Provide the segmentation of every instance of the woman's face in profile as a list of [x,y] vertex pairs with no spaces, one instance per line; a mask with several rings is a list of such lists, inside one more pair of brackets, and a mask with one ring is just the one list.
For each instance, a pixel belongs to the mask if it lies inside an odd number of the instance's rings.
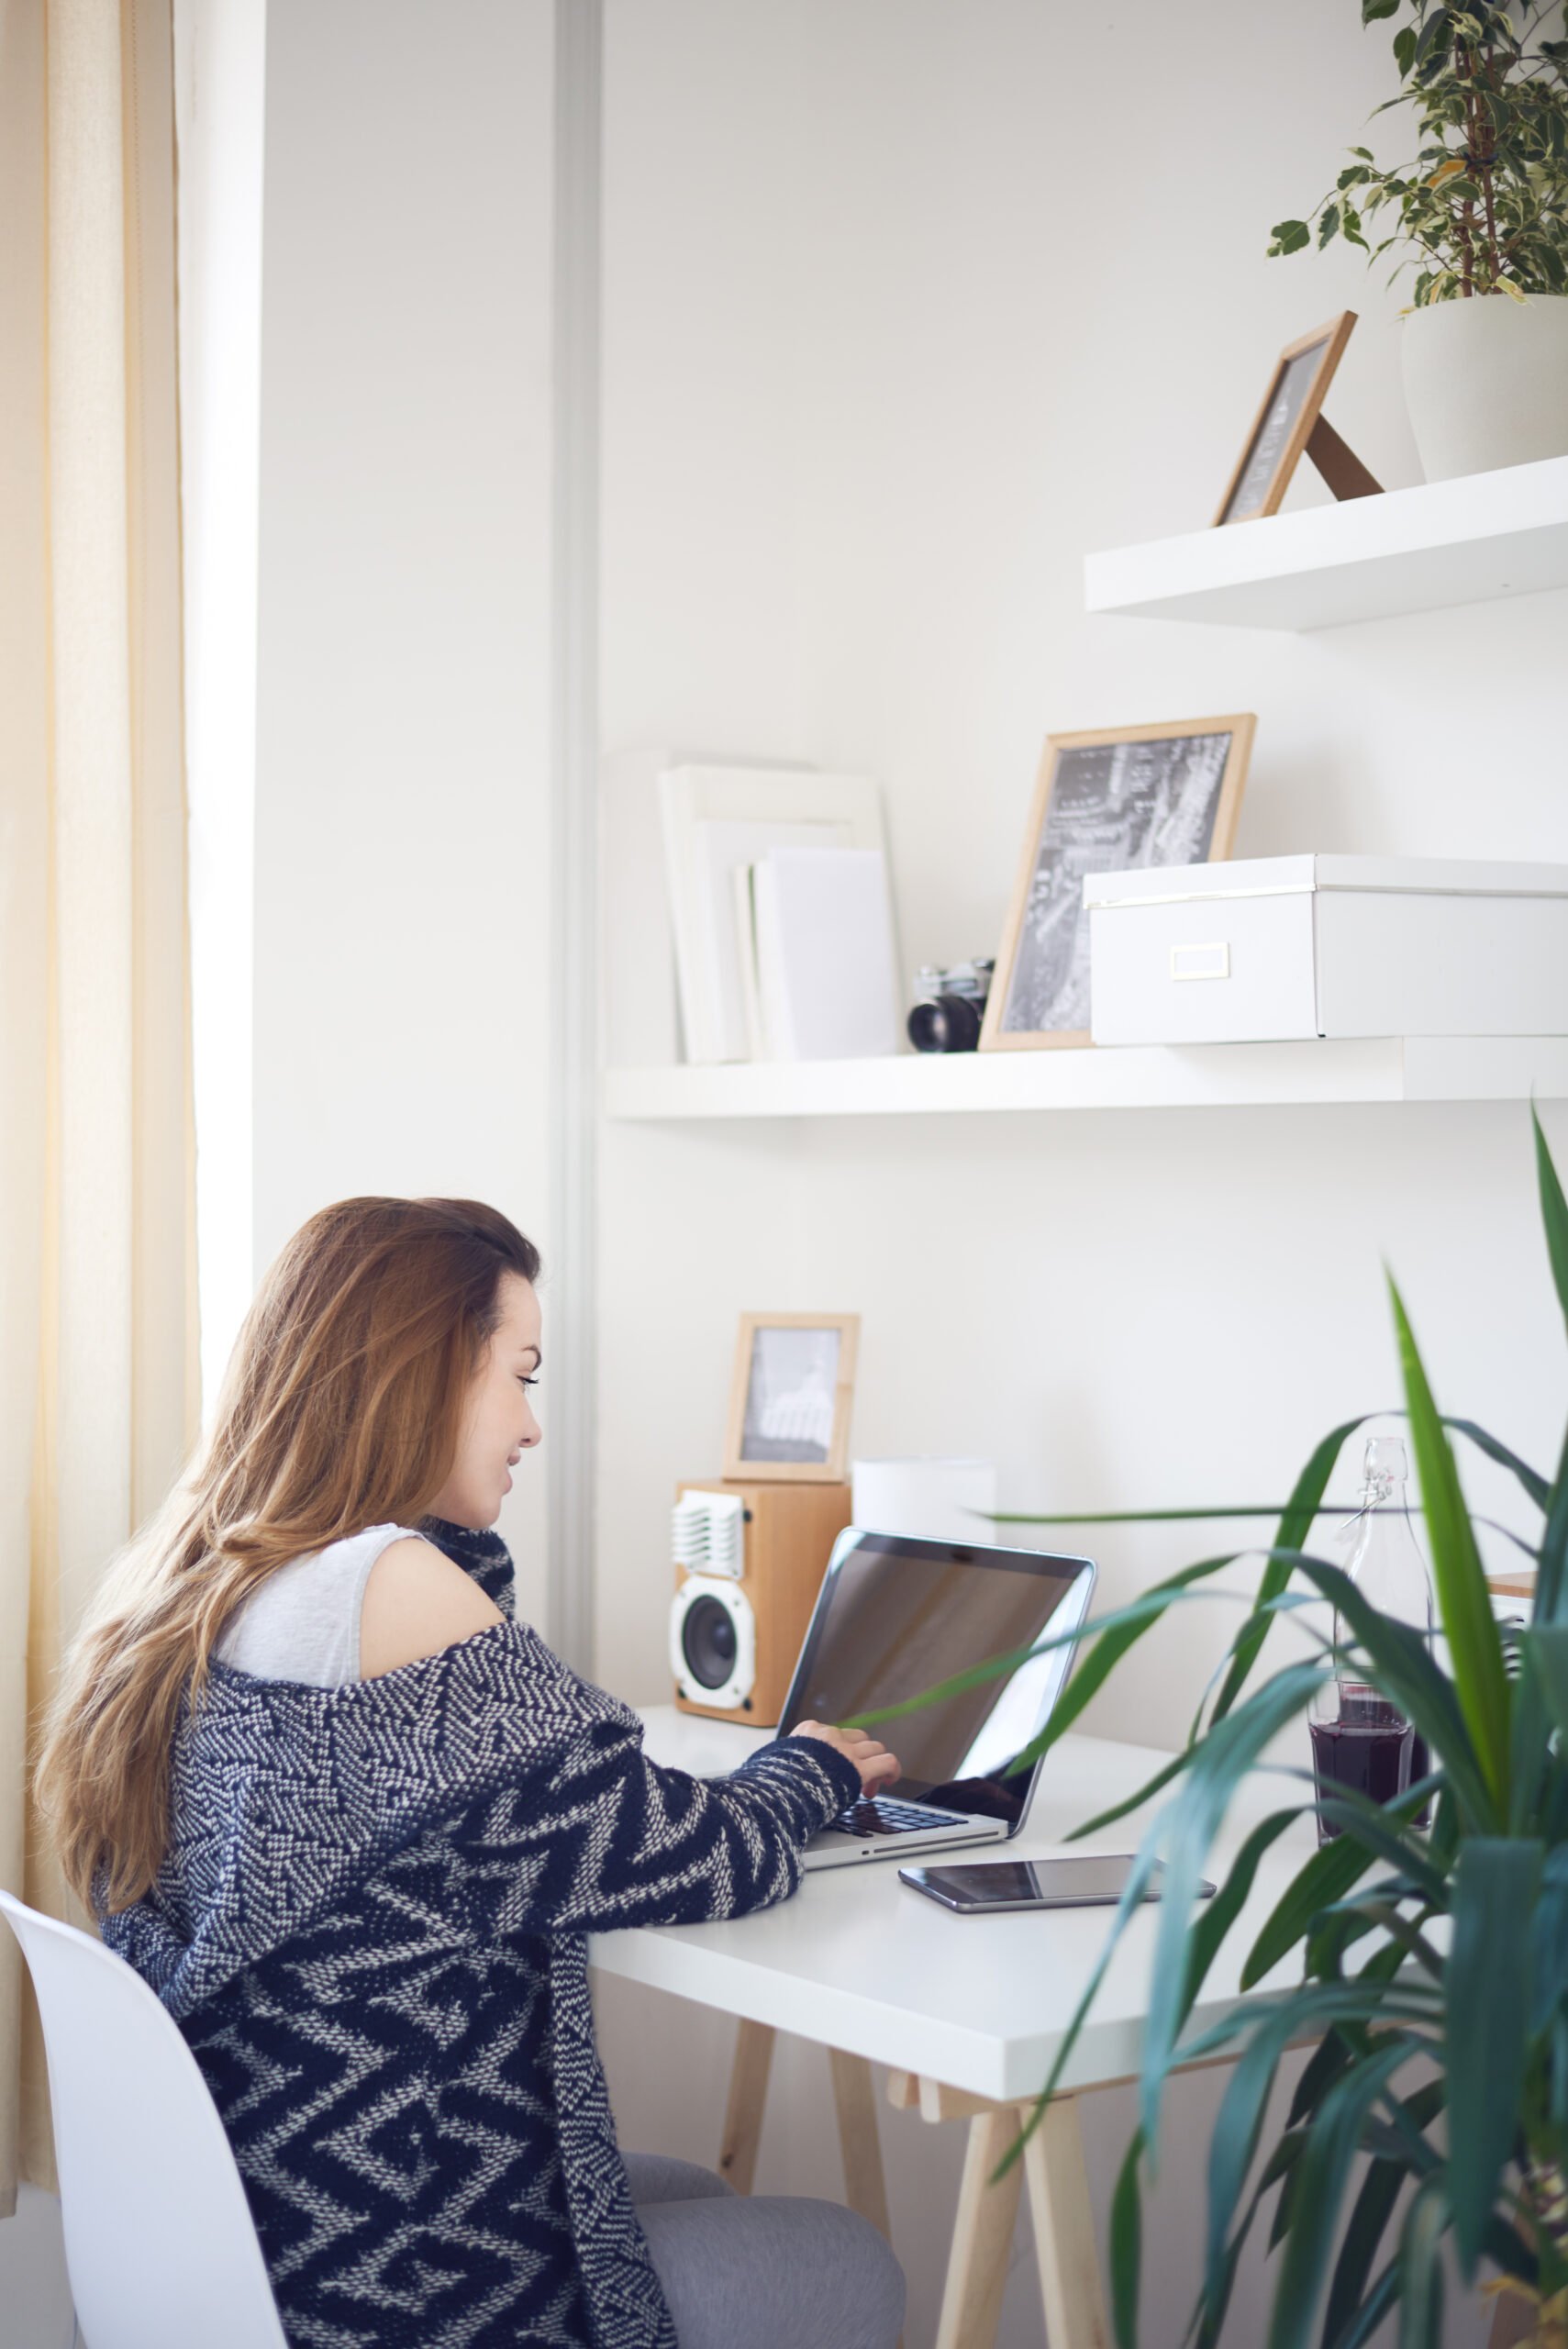
[[528,1397],[540,1366],[541,1311],[533,1285],[511,1271],[502,1275],[501,1317],[471,1386],[452,1471],[431,1506],[433,1514],[451,1523],[478,1530],[494,1525],[512,1482],[512,1470],[523,1453],[539,1442],[540,1431]]

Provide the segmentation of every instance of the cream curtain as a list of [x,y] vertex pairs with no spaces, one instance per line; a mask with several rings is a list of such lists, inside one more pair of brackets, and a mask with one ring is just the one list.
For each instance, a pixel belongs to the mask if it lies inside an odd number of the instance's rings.
[[[171,0],[0,0],[0,1880],[35,1906],[67,1914],[61,1886],[37,1833],[24,1783],[27,1731],[95,1576],[172,1481],[195,1434],[198,1413],[181,660]],[[54,2186],[42,2046],[10,1934],[0,1932],[0,2215],[13,2209],[17,2177]]]

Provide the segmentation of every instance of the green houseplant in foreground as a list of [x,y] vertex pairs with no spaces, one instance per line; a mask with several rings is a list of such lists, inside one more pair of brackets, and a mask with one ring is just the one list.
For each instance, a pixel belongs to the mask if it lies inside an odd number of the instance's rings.
[[[1117,2340],[1137,2343],[1141,2176],[1157,2143],[1162,2089],[1173,2066],[1205,2054],[1236,2057],[1209,2145],[1207,2263],[1191,2337],[1212,2343],[1222,2325],[1242,2243],[1267,2210],[1278,2266],[1268,2349],[1354,2349],[1397,2307],[1401,2346],[1440,2342],[1443,2239],[1469,2281],[1486,2262],[1531,2303],[1536,2342],[1568,2349],[1568,1442],[1550,1481],[1473,1423],[1440,1417],[1396,1288],[1391,1300],[1449,1671],[1419,1633],[1371,1609],[1343,1572],[1303,1548],[1341,1448],[1364,1420],[1347,1421],[1319,1443],[1284,1510],[1252,1602],[1183,1751],[1136,1797],[1080,1828],[1086,1835],[1166,1790],[1096,1968],[1036,2110],[1051,2096],[1157,1854],[1166,1865],[1140,2085],[1140,2122],[1120,2173],[1110,2220],[1111,2281]],[[1284,1795],[1246,1838],[1211,1902],[1196,1903],[1196,1888],[1231,1797],[1324,1678],[1347,1661],[1411,1720],[1430,1748],[1430,1776],[1383,1808],[1348,1791],[1325,1808],[1342,1831],[1303,1864],[1251,1944],[1241,1978],[1250,1987],[1286,1964],[1291,1987],[1257,1997],[1218,2026],[1187,2036],[1188,2019],[1271,1846],[1315,1805],[1310,1772],[1274,1771]],[[1533,1619],[1504,1646],[1458,1475],[1451,1433],[1512,1472],[1540,1515]],[[1031,1755],[1056,1742],[1139,1639],[1244,1552],[1190,1564],[1132,1604],[1073,1633],[1088,1650]],[[1551,1275],[1568,1321],[1568,1206],[1538,1119],[1534,1123],[1540,1189]],[[1263,2143],[1266,2101],[1286,2048],[1316,2041],[1277,2142]],[[1262,1677],[1257,1668],[1274,1620],[1299,1609],[1318,1652]],[[1021,1662],[1015,1654],[943,1684],[952,1691]],[[1324,1602],[1338,1612],[1348,1645],[1323,1636]],[[1430,1833],[1411,1824],[1431,1799]]]

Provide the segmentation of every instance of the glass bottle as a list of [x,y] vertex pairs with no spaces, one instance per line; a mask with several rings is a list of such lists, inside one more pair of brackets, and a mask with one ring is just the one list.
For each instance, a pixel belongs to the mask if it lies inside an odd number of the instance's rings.
[[[1361,1510],[1347,1530],[1351,1544],[1345,1570],[1363,1597],[1383,1614],[1418,1630],[1431,1652],[1434,1631],[1432,1589],[1426,1561],[1414,1536],[1407,1497],[1407,1458],[1402,1439],[1381,1435],[1366,1442]],[[1380,1693],[1342,1668],[1313,1707],[1313,1745],[1319,1776],[1356,1785],[1380,1803],[1428,1774],[1427,1742]],[[1347,1628],[1336,1618],[1336,1644],[1349,1645]],[[1424,1827],[1429,1819],[1429,1805],[1414,1823]],[[1321,1841],[1332,1832],[1320,1827]]]
[[[1346,1570],[1365,1598],[1384,1614],[1405,1622],[1422,1633],[1429,1654],[1434,1648],[1435,1615],[1432,1586],[1427,1561],[1415,1537],[1407,1492],[1408,1469],[1406,1447],[1401,1437],[1372,1437],[1365,1447],[1362,1506]],[[1426,1742],[1418,1731],[1413,1742],[1410,1778],[1415,1782],[1427,1775],[1429,1765]]]

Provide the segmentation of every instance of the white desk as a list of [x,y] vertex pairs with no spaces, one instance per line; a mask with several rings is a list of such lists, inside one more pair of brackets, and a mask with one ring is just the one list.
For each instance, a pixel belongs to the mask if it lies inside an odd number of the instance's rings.
[[[1046,2120],[1030,2142],[1029,2157],[995,2188],[985,2183],[1044,2079],[1109,1927],[1109,1909],[963,1919],[902,1886],[892,1860],[809,1873],[791,1901],[740,1920],[595,1935],[589,1954],[595,1968],[737,2015],[742,2025],[722,2162],[739,2185],[749,2188],[773,2031],[790,2032],[835,2050],[834,2074],[851,2204],[887,2227],[867,2065],[888,2065],[891,2100],[933,2120],[968,2119],[972,2130],[938,2349],[988,2349],[997,2321],[1006,2255],[1022,2182],[1029,2188],[1051,2349],[1097,2349],[1107,2341],[1073,2095],[1137,2075],[1157,1910],[1147,1909],[1126,1932]],[[1027,1828],[1006,1849],[1009,1856],[1040,1857],[1065,1851],[1072,1829],[1145,1781],[1166,1757],[1155,1750],[1070,1735],[1049,1756]],[[1287,1832],[1265,1857],[1247,1908],[1229,1939],[1190,2028],[1218,2018],[1241,1996],[1236,1976],[1251,1937],[1314,1842],[1309,1821]],[[643,1712],[651,1757],[706,1776],[730,1770],[769,1734],[684,1716],[668,1705]],[[1252,1793],[1215,1854],[1223,1865],[1258,1814],[1283,1799],[1272,1787]],[[1099,1836],[1089,1849],[1134,1850],[1143,1823],[1134,1817]],[[1003,1856],[999,1846],[956,1854],[955,1858]]]

